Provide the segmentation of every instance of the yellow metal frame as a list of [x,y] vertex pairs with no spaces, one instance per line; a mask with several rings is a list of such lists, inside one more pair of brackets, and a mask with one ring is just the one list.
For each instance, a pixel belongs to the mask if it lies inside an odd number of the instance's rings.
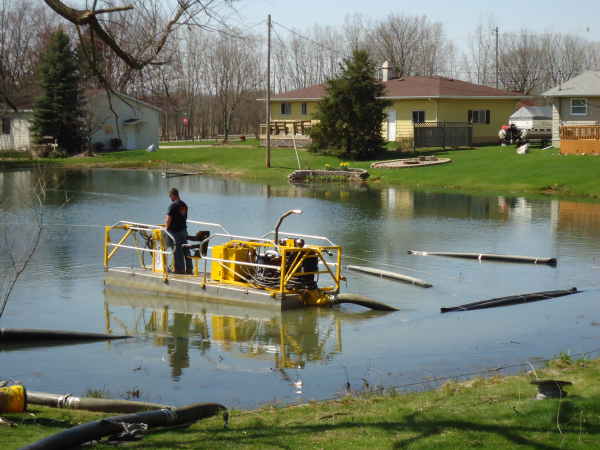
[[[110,260],[120,248],[130,235],[131,236],[136,250],[143,268],[146,269],[146,266],[139,248],[134,234],[132,228],[140,228],[136,225],[125,224],[118,226],[105,226],[105,233],[104,267],[107,269]],[[111,230],[126,230],[125,234],[111,252],[110,250],[111,238],[110,233]],[[162,239],[162,234],[160,228],[146,230],[151,234],[155,241],[159,243],[160,249],[161,252],[167,251],[166,250],[165,244]],[[163,273],[165,282],[168,278],[168,267],[166,257],[164,253],[160,253],[163,269],[160,273]],[[144,230],[138,230],[147,237],[150,237],[148,233]],[[156,227],[164,227],[164,225],[156,225]],[[154,259],[155,252],[151,252]],[[154,260],[152,265],[154,267]]]
[[[279,250],[282,256],[282,262],[279,268],[281,275],[281,281],[278,289],[272,288],[255,286],[247,282],[227,280],[217,280],[210,283],[221,283],[239,286],[251,286],[271,292],[273,296],[280,294],[297,294],[303,290],[297,288],[289,289],[286,286],[293,277],[312,275],[329,274],[334,284],[331,286],[320,288],[314,293],[308,294],[305,303],[308,306],[328,304],[330,294],[339,292],[341,278],[341,258],[342,246],[322,246],[308,245],[304,247],[286,246],[276,247],[273,243],[236,240],[232,240],[225,245],[232,246],[241,246],[258,251],[273,249]],[[324,265],[326,270],[319,270],[315,272],[298,272],[305,259],[309,257],[318,257]],[[335,251],[337,254],[336,269],[333,271],[324,257],[325,251]],[[290,253],[297,253],[289,269],[286,269],[286,256]],[[230,270],[235,272],[240,276],[236,271],[238,266],[232,261],[233,269],[221,264],[224,269]],[[221,263],[218,261],[213,261],[213,263]],[[294,240],[289,240],[291,244]]]
[[[256,251],[256,253],[264,252],[268,250],[275,250],[281,253],[282,262],[279,268],[281,275],[281,280],[278,288],[272,288],[261,286],[257,286],[248,281],[218,280],[207,281],[205,269],[203,276],[203,285],[220,283],[238,286],[249,287],[269,291],[273,297],[289,294],[305,294],[305,306],[325,305],[330,303],[329,296],[338,293],[340,288],[341,274],[341,259],[342,247],[333,245],[326,246],[308,245],[301,247],[296,247],[293,239],[288,239],[287,245],[277,246],[272,241],[258,240],[239,240],[233,239],[222,246],[231,247],[241,247]],[[137,251],[142,266],[147,269],[133,232],[135,228],[147,237],[151,234],[155,241],[159,243],[161,252],[166,251],[159,224],[147,230],[140,230],[139,225],[131,224],[125,224],[114,226],[106,226],[105,233],[104,267],[108,269],[108,263],[130,235],[133,239],[135,247],[128,247]],[[331,277],[333,284],[329,286],[312,290],[308,290],[300,288],[286,288],[293,277],[327,274]],[[317,257],[324,266],[324,270],[318,270],[314,272],[299,272],[302,265],[308,257]],[[213,258],[205,258],[215,264],[220,264],[224,269],[232,271],[242,279],[246,279],[239,271],[240,265],[233,261],[224,260],[220,261],[215,258],[213,252]],[[114,249],[110,252],[111,241],[110,230],[125,230],[126,232]],[[334,271],[324,257],[325,253],[330,253],[331,251],[336,252],[336,267]],[[163,274],[166,283],[168,277],[168,267],[165,253],[159,253],[162,261],[163,270],[158,273]],[[290,253],[296,253],[293,262],[286,268],[287,257]],[[194,276],[198,276],[198,269],[199,257],[193,257],[195,264]],[[157,252],[151,252],[154,258]],[[152,266],[154,271],[154,260]],[[233,266],[229,267],[225,264]]]

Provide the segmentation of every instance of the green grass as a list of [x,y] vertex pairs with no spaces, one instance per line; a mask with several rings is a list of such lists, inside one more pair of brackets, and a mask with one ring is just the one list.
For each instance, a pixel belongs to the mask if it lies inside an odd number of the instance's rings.
[[[565,156],[552,149],[544,150],[534,147],[528,155],[517,155],[515,147],[489,146],[475,149],[448,151],[437,150],[420,153],[452,158],[453,162],[445,165],[404,169],[370,169],[371,162],[351,162],[349,167],[366,168],[371,175],[367,182],[397,185],[441,187],[465,190],[481,190],[499,192],[518,192],[555,194],[565,196],[581,196],[600,197],[600,156]],[[201,166],[203,173],[259,180],[285,180],[290,173],[299,168],[294,149],[271,149],[271,168],[266,168],[264,149],[259,148],[257,140],[248,140],[245,147],[232,147],[218,146],[197,148],[169,148],[177,144],[163,145],[155,153],[147,153],[142,150],[113,153],[90,158],[70,158],[66,160],[39,160],[42,164],[47,163],[55,166],[76,168],[105,167],[160,169],[165,161],[171,167]],[[320,156],[299,150],[301,168],[323,169],[327,163],[337,168],[342,160],[328,156]],[[38,161],[0,161],[0,169],[26,167]],[[397,159],[415,157],[414,153],[389,150],[384,159]]]
[[[287,407],[271,406],[255,411],[230,411],[229,429],[224,429],[222,420],[218,417],[175,429],[158,429],[148,433],[142,442],[134,444],[131,448],[145,449],[306,448],[344,449],[349,448],[471,449],[522,448],[550,449],[557,448],[600,448],[600,360],[581,359],[566,365],[559,361],[537,371],[538,378],[571,381],[574,385],[566,387],[569,397],[539,401],[529,401],[537,394],[537,388],[528,382],[535,379],[533,371],[504,377],[477,378],[464,382],[449,381],[436,390],[418,393],[401,393],[393,390],[349,395],[339,399]],[[62,422],[45,425],[29,423],[0,428],[0,450],[15,449],[69,427],[107,416],[103,414],[62,410],[31,406],[29,412],[37,418],[51,418]],[[4,415],[15,422],[33,418],[28,413]]]

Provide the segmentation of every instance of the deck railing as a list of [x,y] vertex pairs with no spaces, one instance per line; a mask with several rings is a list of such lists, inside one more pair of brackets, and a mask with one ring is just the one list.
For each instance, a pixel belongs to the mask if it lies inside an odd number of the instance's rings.
[[[309,121],[272,121],[269,134],[273,136],[282,135],[306,135],[306,131],[310,129],[314,125]],[[260,135],[267,135],[267,124],[260,124]]]
[[596,125],[584,125],[582,126],[561,126],[560,138],[567,140],[600,140],[600,126]]

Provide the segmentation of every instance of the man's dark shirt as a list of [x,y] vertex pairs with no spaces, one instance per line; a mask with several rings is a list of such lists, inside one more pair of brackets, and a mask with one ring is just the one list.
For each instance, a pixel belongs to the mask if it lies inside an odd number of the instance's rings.
[[172,218],[169,228],[167,231],[172,232],[178,232],[184,230],[187,226],[186,222],[188,209],[187,205],[183,201],[179,200],[172,203],[171,204],[168,209],[167,215]]

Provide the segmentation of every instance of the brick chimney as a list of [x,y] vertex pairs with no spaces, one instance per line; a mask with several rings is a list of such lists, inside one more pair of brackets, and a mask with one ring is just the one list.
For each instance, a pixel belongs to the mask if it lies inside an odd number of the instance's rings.
[[389,62],[385,61],[382,66],[382,81],[384,82],[388,81],[392,79],[392,68]]

